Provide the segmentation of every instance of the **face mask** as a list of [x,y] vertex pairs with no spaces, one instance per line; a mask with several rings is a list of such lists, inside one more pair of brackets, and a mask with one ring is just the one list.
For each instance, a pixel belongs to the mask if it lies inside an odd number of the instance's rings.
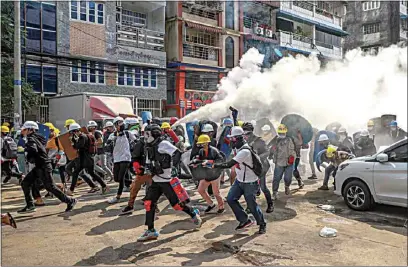
[[375,128],[371,126],[367,127],[368,132],[369,131],[371,131]]
[[155,140],[151,133],[152,132],[146,131],[148,132],[144,132],[144,136],[147,143],[151,143]]
[[346,136],[344,135],[340,135],[339,137],[339,141],[342,142],[346,139]]
[[278,134],[278,138],[281,138],[282,139],[286,137],[286,134]]
[[393,126],[390,127],[391,131],[396,131],[397,129],[397,127]]
[[120,132],[121,131],[125,130],[125,125],[123,124],[122,123],[119,127]]

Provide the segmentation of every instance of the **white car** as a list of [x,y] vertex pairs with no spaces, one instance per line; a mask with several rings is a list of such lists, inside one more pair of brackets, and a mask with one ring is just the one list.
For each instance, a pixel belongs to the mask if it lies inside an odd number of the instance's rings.
[[335,194],[343,196],[345,203],[352,209],[361,211],[370,209],[374,203],[378,203],[404,207],[407,207],[407,193],[408,159],[408,143],[406,138],[371,156],[355,158],[344,162],[339,166],[335,179],[336,187]]

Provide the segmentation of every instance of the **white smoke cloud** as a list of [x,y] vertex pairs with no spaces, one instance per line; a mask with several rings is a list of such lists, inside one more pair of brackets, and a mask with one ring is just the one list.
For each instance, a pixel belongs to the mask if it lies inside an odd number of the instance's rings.
[[[227,76],[220,81],[218,94],[214,98],[214,102],[182,118],[180,122],[187,122],[196,119],[209,119],[218,121],[222,117],[230,114],[229,105],[237,108],[240,112],[240,116],[247,120],[258,119],[266,114],[273,120],[278,121],[287,113],[298,113],[310,121],[312,125],[321,129],[331,122],[338,121],[351,130],[363,129],[369,119],[384,114],[395,114],[401,127],[406,129],[407,119],[407,49],[393,46],[381,50],[377,56],[364,56],[359,48],[346,54],[343,61],[330,62],[325,68],[321,68],[319,60],[314,56],[305,57],[299,54],[296,58],[290,57],[283,58],[272,68],[261,72],[260,66],[264,56],[259,53],[257,49],[251,48],[242,58],[239,65],[229,72]],[[244,111],[250,107],[257,110],[257,114],[248,119]]]

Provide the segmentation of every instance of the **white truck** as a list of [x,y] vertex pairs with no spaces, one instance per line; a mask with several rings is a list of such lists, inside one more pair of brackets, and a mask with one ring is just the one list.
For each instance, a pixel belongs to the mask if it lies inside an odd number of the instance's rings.
[[73,119],[82,126],[84,126],[91,120],[96,121],[101,128],[108,120],[113,120],[113,118],[117,116],[128,117],[137,117],[134,113],[134,96],[128,95],[98,94],[85,92],[71,95],[53,97],[49,99],[49,119],[57,128],[64,132],[64,124],[67,119]]

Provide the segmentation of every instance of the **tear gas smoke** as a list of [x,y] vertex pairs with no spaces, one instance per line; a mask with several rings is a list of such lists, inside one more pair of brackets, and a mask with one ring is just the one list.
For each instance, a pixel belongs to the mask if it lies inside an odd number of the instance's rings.
[[264,57],[254,47],[247,51],[240,60],[240,64],[229,72],[227,76],[221,80],[213,103],[203,107],[181,119],[180,122],[187,122],[197,119],[209,119],[217,121],[230,114],[229,105],[237,108],[240,112],[239,117],[247,120],[258,119],[265,116],[274,121],[280,121],[285,114],[292,113],[298,113],[310,121],[313,126],[322,129],[331,122],[338,121],[350,130],[357,130],[365,127],[368,119],[386,114],[395,114],[401,126],[406,129],[407,117],[407,49],[393,46],[381,50],[376,56],[364,55],[360,49],[353,50],[347,53],[344,60],[330,62],[322,69],[318,59],[314,55],[307,57],[301,55],[282,58],[273,68],[261,71],[260,65]]

